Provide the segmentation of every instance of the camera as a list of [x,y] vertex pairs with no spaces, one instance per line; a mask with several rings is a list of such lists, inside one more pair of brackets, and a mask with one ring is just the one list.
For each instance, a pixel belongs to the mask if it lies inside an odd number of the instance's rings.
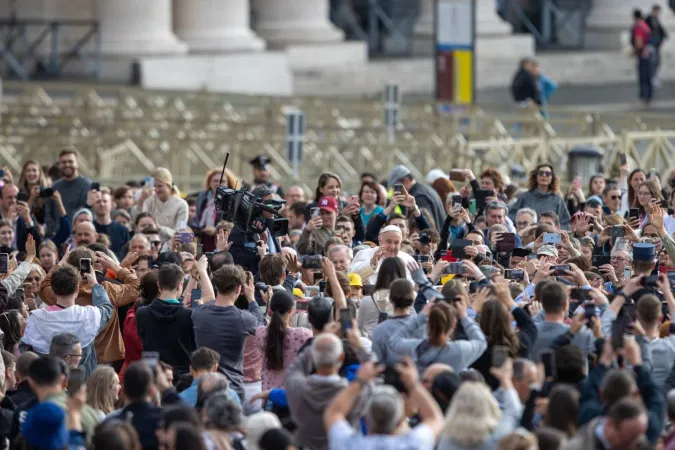
[[[246,185],[237,190],[221,187],[216,190],[215,199],[216,212],[220,214],[222,220],[233,222],[236,228],[245,233],[261,233],[268,229],[276,238],[288,233],[288,219],[281,218],[281,210],[286,201],[282,200],[268,200],[264,201],[259,197],[248,191]],[[229,157],[229,152],[225,160],[221,174],[222,181]],[[265,217],[264,213],[268,213],[272,218]]]
[[312,270],[321,269],[321,265],[322,257],[319,255],[307,255],[302,258],[302,265],[303,269],[308,269]]
[[431,236],[426,232],[421,232],[419,236],[420,243],[423,245],[430,245],[431,243]]

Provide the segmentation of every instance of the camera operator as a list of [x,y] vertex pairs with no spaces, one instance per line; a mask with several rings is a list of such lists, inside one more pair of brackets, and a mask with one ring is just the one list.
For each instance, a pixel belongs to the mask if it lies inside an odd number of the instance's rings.
[[[257,274],[261,258],[268,254],[275,254],[281,252],[281,246],[278,241],[269,230],[265,233],[260,234],[241,231],[235,226],[229,236],[229,240],[232,244],[229,250],[234,260],[235,264],[240,265],[247,271]],[[275,194],[266,186],[262,185],[257,187],[252,193],[263,202],[275,199]],[[261,215],[265,219],[273,218],[273,214],[264,210]]]

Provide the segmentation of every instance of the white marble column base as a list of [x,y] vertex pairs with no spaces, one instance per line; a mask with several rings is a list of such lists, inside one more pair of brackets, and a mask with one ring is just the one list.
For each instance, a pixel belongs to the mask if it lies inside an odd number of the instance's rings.
[[181,32],[180,37],[188,46],[191,53],[219,53],[242,52],[256,52],[264,50],[266,46],[265,42],[257,36],[249,29],[240,28],[242,29],[232,29],[220,30],[212,32]]

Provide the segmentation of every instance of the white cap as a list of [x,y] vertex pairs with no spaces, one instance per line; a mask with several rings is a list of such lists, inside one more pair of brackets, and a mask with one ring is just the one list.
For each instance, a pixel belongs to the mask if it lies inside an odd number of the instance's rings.
[[402,235],[401,229],[398,226],[394,225],[388,225],[381,229],[379,233],[380,235],[387,232],[394,232],[398,233]]
[[428,184],[432,184],[438,179],[442,178],[449,179],[449,175],[447,173],[440,169],[431,169],[426,176],[426,180]]

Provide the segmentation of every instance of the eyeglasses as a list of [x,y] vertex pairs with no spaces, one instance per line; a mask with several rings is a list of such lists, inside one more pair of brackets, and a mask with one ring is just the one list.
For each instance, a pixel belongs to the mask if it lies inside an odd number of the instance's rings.
[[547,177],[551,177],[553,173],[551,171],[547,171],[539,170],[537,173],[538,176]]
[[614,256],[616,257],[611,257],[610,261],[613,262],[626,262],[629,261],[625,258],[621,257],[618,257]]
[[531,223],[526,221],[522,222],[516,222],[516,226],[518,227],[522,227],[524,228],[530,226]]
[[161,245],[161,241],[159,240],[155,241],[151,241],[151,245],[157,247]]
[[66,355],[67,358],[79,359],[82,358],[83,354],[74,354],[70,355]]
[[610,196],[610,199],[613,200],[618,200],[622,198],[622,196],[620,195],[613,195],[615,196]]

